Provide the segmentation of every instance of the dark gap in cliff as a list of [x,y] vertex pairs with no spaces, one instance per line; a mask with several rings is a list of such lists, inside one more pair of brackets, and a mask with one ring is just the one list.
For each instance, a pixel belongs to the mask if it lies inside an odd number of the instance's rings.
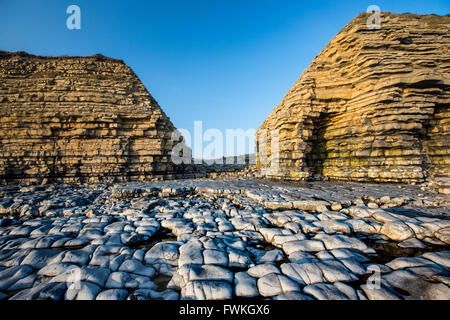
[[422,168],[426,179],[427,178],[431,177],[439,179],[443,176],[445,177],[445,169],[442,165],[442,149],[445,149],[448,145],[448,135],[446,135],[443,126],[448,120],[448,105],[444,104],[436,104],[433,113],[428,119],[423,122],[422,127],[417,136],[419,147],[422,152],[421,159],[422,157]]
[[310,180],[323,180],[324,178],[323,171],[324,167],[324,163],[328,155],[327,153],[326,146],[325,132],[330,120],[329,114],[320,114],[320,116],[316,118],[312,118],[310,122],[306,124],[306,128],[309,129],[311,135],[307,141],[307,146],[305,152],[305,157],[306,169],[310,174]]

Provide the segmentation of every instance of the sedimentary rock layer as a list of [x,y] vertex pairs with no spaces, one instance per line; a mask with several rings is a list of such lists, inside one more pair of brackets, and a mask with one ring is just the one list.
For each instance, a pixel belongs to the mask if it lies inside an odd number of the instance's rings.
[[27,183],[59,181],[76,183],[139,180],[173,177],[182,172],[183,167],[177,167],[171,162],[170,153],[174,144],[170,137],[176,129],[132,70],[123,61],[96,55],[88,57],[49,57],[35,56],[20,52],[12,53],[0,52],[0,179],[3,183],[11,180]]
[[[259,156],[258,165],[267,177],[297,180],[303,180],[315,175],[340,180],[391,182],[421,182],[431,177],[440,184],[441,192],[449,192],[450,155],[449,150],[450,57],[448,53],[450,42],[450,16],[395,14],[383,12],[381,16],[381,29],[372,29],[366,23],[370,14],[361,14],[344,27],[316,57],[260,127],[257,133]],[[278,132],[279,147],[277,156],[271,146],[273,133]],[[268,162],[260,161],[268,154]]]

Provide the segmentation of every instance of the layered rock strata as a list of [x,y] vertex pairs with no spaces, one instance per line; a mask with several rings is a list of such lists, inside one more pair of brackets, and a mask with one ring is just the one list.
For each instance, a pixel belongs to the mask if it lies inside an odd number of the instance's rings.
[[[366,24],[370,14],[361,14],[344,27],[317,56],[263,123],[257,132],[258,166],[266,177],[294,180],[303,180],[316,176],[339,180],[418,183],[432,177],[437,182],[441,192],[449,193],[450,156],[449,151],[450,58],[449,54],[450,36],[450,16],[395,14],[383,12],[381,16],[381,28],[373,29]],[[274,142],[273,134],[277,134],[278,146]]]
[[34,56],[21,52],[11,53],[0,51],[0,182],[16,181],[23,183],[37,183],[59,181],[68,183],[89,182],[106,182],[168,178],[180,176],[186,167],[172,164],[170,154],[175,142],[170,138],[176,129],[132,70],[123,61],[97,55],[86,57],[50,57]]

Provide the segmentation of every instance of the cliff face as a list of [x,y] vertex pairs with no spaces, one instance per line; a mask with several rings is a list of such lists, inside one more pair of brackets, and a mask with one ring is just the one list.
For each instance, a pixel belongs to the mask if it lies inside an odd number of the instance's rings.
[[37,183],[59,181],[70,183],[87,182],[105,182],[170,178],[182,173],[185,168],[173,165],[170,155],[174,143],[171,139],[174,126],[131,69],[121,61],[97,55],[88,57],[42,57],[20,53],[0,52],[0,182],[16,181],[22,183]]
[[[448,192],[450,165],[449,147],[450,59],[449,53],[450,35],[450,16],[395,14],[384,12],[381,16],[381,29],[369,29],[366,25],[369,14],[361,14],[344,27],[316,57],[257,131],[257,145],[259,150],[258,165],[266,177],[296,180],[304,180],[316,175],[338,180],[393,182],[421,182],[428,178],[433,178],[440,184],[442,192]],[[278,130],[279,154],[275,157],[271,149],[272,135],[268,131]],[[265,163],[260,159],[267,154],[269,163]]]

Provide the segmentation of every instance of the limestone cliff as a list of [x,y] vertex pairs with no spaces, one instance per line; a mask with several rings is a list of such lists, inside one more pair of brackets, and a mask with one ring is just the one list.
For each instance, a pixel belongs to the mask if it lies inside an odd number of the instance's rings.
[[174,143],[171,139],[174,126],[132,70],[123,61],[96,55],[88,57],[50,57],[34,56],[21,52],[11,53],[0,51],[0,180],[4,182],[37,183],[59,181],[70,183],[87,182],[103,182],[171,178],[183,173],[184,167],[176,166],[171,162],[170,155]]
[[[442,192],[448,192],[450,167],[449,145],[450,61],[449,51],[450,39],[450,16],[395,14],[383,12],[381,16],[381,29],[370,29],[366,24],[369,14],[360,14],[343,28],[315,58],[257,131],[257,146],[259,150],[258,165],[266,177],[296,180],[302,180],[317,176],[338,180],[393,182],[421,182],[430,177],[440,183]],[[271,133],[266,140],[262,138],[268,131],[278,129],[279,152],[276,158],[271,150]],[[269,163],[261,162],[261,155],[268,155]]]

